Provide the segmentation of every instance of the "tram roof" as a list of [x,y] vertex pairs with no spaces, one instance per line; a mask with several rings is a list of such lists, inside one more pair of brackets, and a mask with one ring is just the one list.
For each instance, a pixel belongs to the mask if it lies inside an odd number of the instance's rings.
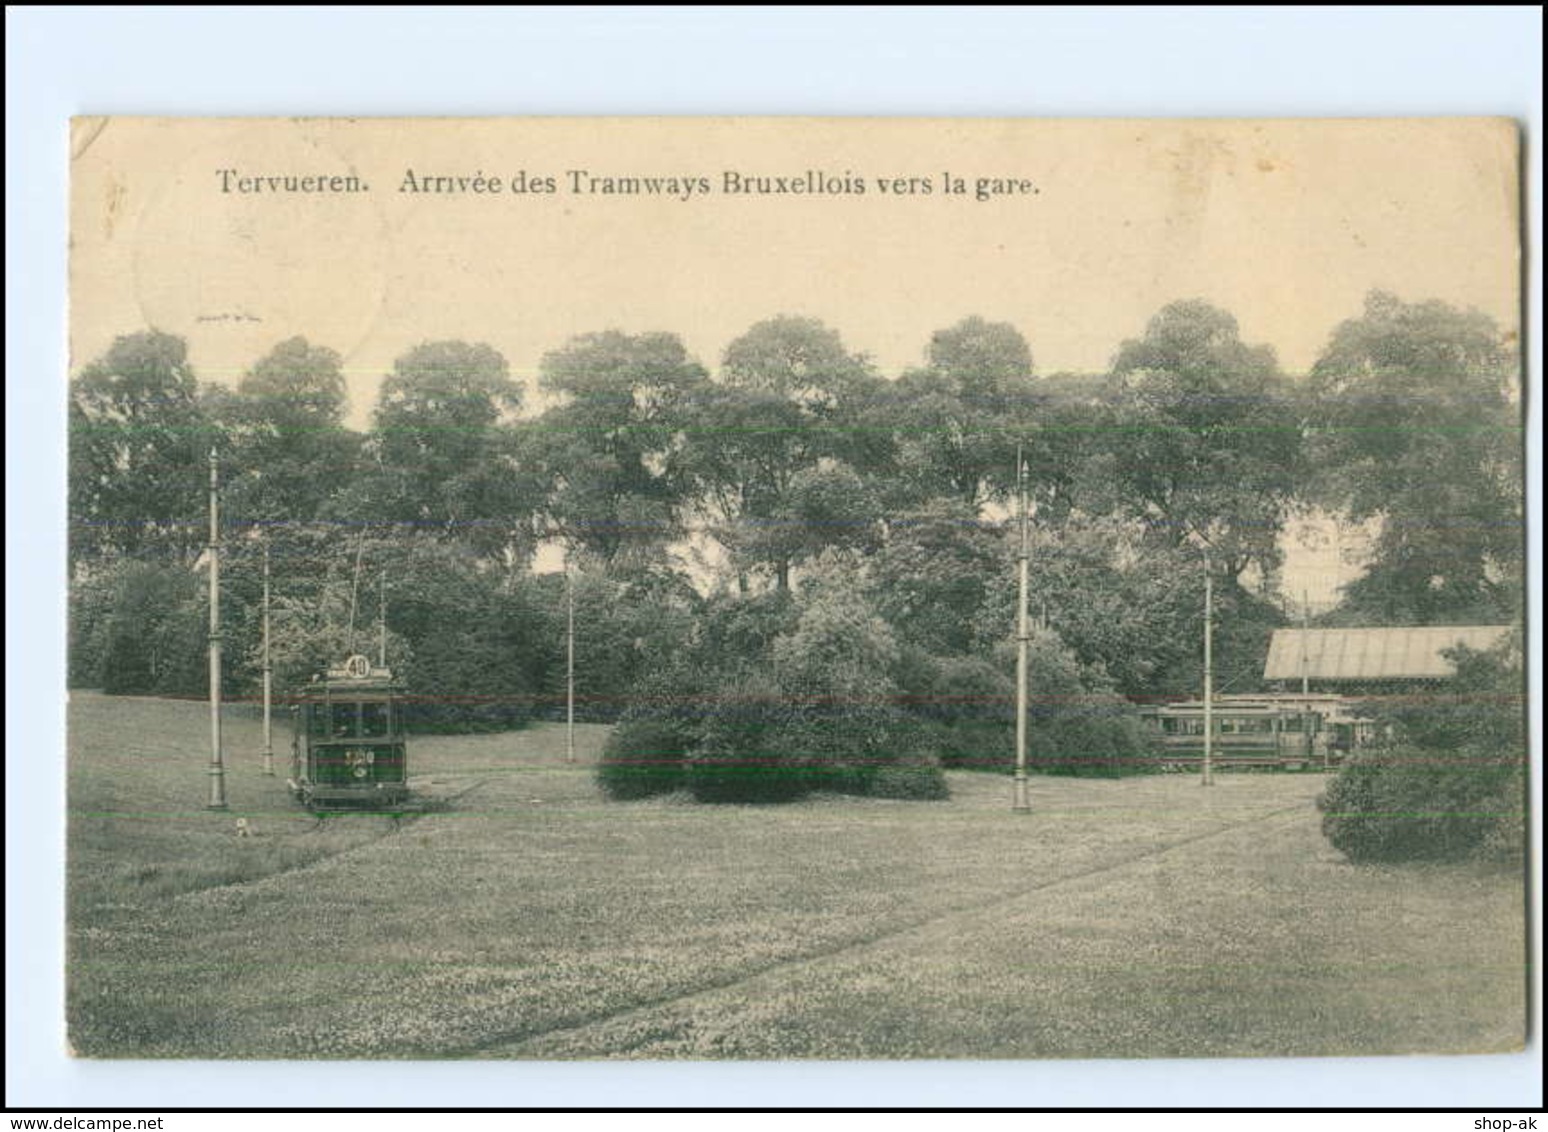
[[374,665],[362,657],[354,657],[344,665],[329,668],[323,673],[313,677],[310,683],[300,690],[301,694],[326,694],[330,696],[358,694],[386,694],[401,691],[401,685],[396,682],[391,669],[384,665]]
[[1455,665],[1442,654],[1459,645],[1481,651],[1495,646],[1511,631],[1508,625],[1319,629],[1277,629],[1273,634],[1264,670],[1264,680],[1296,680],[1304,676],[1316,680],[1365,680],[1447,678],[1455,674]]

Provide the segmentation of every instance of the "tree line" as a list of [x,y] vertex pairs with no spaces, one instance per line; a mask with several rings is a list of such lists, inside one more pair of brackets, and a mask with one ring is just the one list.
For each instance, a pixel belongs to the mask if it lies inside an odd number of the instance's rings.
[[[1230,313],[1198,300],[1164,306],[1099,374],[1039,373],[1028,341],[1012,326],[973,316],[929,336],[920,367],[886,376],[818,319],[780,315],[754,325],[727,347],[713,373],[671,333],[584,333],[544,356],[535,382],[549,408],[522,415],[530,392],[488,344],[430,341],[404,352],[381,383],[368,430],[349,429],[343,363],[336,352],[298,337],[280,343],[231,386],[200,382],[180,338],[153,330],[126,335],[72,377],[70,395],[71,681],[118,692],[203,694],[202,579],[192,568],[204,544],[208,451],[218,449],[222,471],[231,693],[248,692],[255,678],[260,546],[274,562],[276,674],[294,682],[373,636],[377,604],[385,608],[390,657],[422,696],[423,726],[505,726],[552,712],[563,684],[564,579],[531,570],[540,546],[561,544],[575,568],[583,712],[609,719],[676,686],[712,698],[731,680],[883,702],[932,732],[935,757],[965,762],[1003,759],[1014,587],[1010,522],[1020,454],[1033,504],[1034,677],[1043,757],[1136,749],[1129,699],[1197,692],[1204,543],[1218,594],[1217,687],[1253,689],[1271,630],[1282,623],[1280,532],[1305,507],[1380,524],[1368,569],[1325,621],[1349,625],[1518,622],[1522,603],[1522,435],[1512,344],[1485,315],[1373,291],[1361,312],[1336,327],[1308,375],[1285,375],[1269,345],[1244,342]],[[803,649],[828,659],[819,673],[794,661]]]

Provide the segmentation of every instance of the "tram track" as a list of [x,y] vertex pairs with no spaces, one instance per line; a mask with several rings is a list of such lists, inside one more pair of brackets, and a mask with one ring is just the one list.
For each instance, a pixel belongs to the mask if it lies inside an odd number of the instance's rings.
[[802,954],[731,972],[687,989],[680,988],[617,1010],[600,1010],[568,1023],[528,1032],[516,1028],[436,1054],[448,1058],[488,1056],[490,1050],[505,1047],[501,1057],[520,1058],[522,1049],[539,1041],[581,1032],[600,1025],[626,1022],[675,1005],[684,1004],[743,985],[753,985],[779,974],[795,973],[833,959],[960,918],[966,918],[1038,894],[1122,870],[1289,815],[1305,815],[1305,804],[1277,808],[1212,830],[1187,836],[1119,861],[1101,864],[984,899],[967,902],[942,911],[934,911],[890,924],[872,933],[844,938]]
[[349,816],[365,816],[389,820],[391,824],[374,835],[332,852],[286,867],[282,867],[253,878],[223,882],[192,888],[177,893],[170,898],[175,901],[207,896],[220,891],[237,891],[281,878],[290,878],[324,866],[374,846],[422,819],[451,811],[456,803],[493,781],[492,776],[477,780],[454,793],[434,799],[432,807],[394,811],[343,810],[314,812],[316,822],[297,837],[307,837],[324,829],[327,821]]

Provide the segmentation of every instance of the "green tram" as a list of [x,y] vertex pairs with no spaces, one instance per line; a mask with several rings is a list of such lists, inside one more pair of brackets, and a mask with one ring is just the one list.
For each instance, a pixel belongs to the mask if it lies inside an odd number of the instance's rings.
[[[1377,722],[1365,714],[1359,702],[1334,694],[1299,694],[1223,695],[1215,698],[1212,707],[1213,728],[1212,761],[1217,767],[1298,769],[1329,768],[1342,762],[1346,755],[1370,745],[1380,737]],[[1200,700],[1148,706],[1139,713],[1160,747],[1162,765],[1180,769],[1201,764],[1204,750],[1204,708]]]
[[409,797],[407,747],[401,711],[402,687],[394,682],[390,668],[372,665],[366,656],[356,655],[312,681],[292,697],[293,732],[290,789],[307,806],[379,807],[397,805]]

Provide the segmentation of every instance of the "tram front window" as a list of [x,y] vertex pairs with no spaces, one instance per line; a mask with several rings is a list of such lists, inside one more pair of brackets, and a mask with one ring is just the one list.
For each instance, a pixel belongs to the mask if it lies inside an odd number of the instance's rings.
[[386,736],[389,732],[389,723],[388,704],[368,702],[361,705],[361,732],[363,736],[373,738]]
[[356,704],[331,704],[331,716],[330,725],[331,735],[335,738],[350,738],[355,736],[356,726]]

